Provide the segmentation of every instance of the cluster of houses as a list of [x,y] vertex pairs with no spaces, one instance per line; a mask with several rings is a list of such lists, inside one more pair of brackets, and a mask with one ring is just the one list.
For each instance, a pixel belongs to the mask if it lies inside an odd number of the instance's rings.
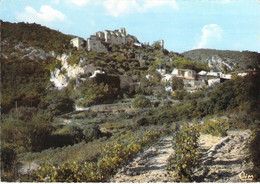
[[126,29],[124,28],[119,29],[121,30],[117,30],[111,31],[112,30],[99,31],[92,35],[86,40],[82,39],[84,38],[77,37],[71,40],[70,42],[72,46],[78,48],[78,49],[82,49],[87,48],[88,51],[91,51],[99,53],[104,53],[108,52],[108,46],[118,45],[125,44],[139,44],[139,42],[136,37],[133,36],[126,33]]
[[[190,92],[193,92],[205,86],[211,86],[216,83],[220,83],[226,81],[224,80],[228,80],[232,79],[232,76],[245,76],[249,73],[247,72],[239,73],[235,73],[225,74],[221,72],[217,72],[209,71],[211,72],[204,71],[200,71],[198,74],[195,70],[185,69],[178,69],[174,68],[172,72],[169,74],[167,74],[165,69],[157,69],[157,72],[161,74],[162,77],[161,80],[162,83],[166,84],[166,90],[168,91],[172,91],[171,84],[172,78],[174,77],[182,79],[182,80],[184,84],[184,89]],[[147,75],[146,78],[148,79],[152,76]]]

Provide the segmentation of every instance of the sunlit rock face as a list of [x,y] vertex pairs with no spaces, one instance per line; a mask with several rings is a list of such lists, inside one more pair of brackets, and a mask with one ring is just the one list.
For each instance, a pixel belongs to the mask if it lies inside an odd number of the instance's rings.
[[67,76],[66,76],[63,74],[61,74],[61,70],[57,69],[54,70],[56,71],[51,72],[51,76],[50,81],[54,83],[53,84],[59,89],[63,89],[61,88],[67,87],[68,83],[68,79]]
[[68,56],[65,54],[63,54],[63,55],[56,58],[60,61],[61,61],[62,66],[61,69],[56,68],[52,73],[51,71],[51,76],[50,81],[59,89],[61,89],[68,86],[70,80],[78,78],[80,75],[84,73],[84,69],[78,65],[77,64],[73,65],[70,65],[68,62],[69,56]]
[[235,63],[231,61],[233,60],[227,58],[225,59],[222,58],[217,55],[215,55],[211,56],[211,57],[207,59],[207,61],[209,65],[210,69],[214,69],[218,71],[223,71],[225,66],[228,69],[232,71],[234,69]]

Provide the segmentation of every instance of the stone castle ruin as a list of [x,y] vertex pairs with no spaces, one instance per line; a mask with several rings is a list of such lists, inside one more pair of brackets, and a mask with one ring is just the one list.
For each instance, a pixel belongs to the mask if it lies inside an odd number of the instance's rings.
[[155,41],[153,44],[154,46],[158,45],[160,48],[164,49],[164,40],[157,40],[159,41]]
[[[86,47],[88,51],[91,51],[100,53],[104,53],[108,52],[108,47],[111,47],[115,45],[122,45],[120,44],[128,45],[132,44],[139,43],[138,39],[135,37],[126,33],[126,29],[125,28],[121,28],[119,32],[119,30],[109,31],[111,30],[100,31],[95,33],[97,34],[92,35],[87,39],[86,43]],[[84,44],[79,44],[79,43],[83,43],[86,41],[82,38],[77,37],[77,38],[72,39],[71,44],[79,49],[85,48],[82,46]]]

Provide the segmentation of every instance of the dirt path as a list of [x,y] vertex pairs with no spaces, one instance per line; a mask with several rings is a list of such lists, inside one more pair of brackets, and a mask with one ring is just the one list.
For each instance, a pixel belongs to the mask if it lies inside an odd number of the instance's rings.
[[159,141],[159,142],[153,145],[153,146],[146,150],[142,153],[132,162],[124,168],[111,179],[110,182],[129,182],[138,183],[159,182],[173,182],[172,176],[168,175],[167,170],[166,172],[167,164],[167,160],[169,157],[173,152],[172,146],[171,142],[172,138],[171,136],[163,138]]
[[253,168],[253,164],[249,162],[248,158],[249,154],[247,150],[248,141],[252,132],[249,130],[240,130],[238,131],[229,131],[227,136],[222,138],[218,137],[215,137],[207,135],[202,135],[200,139],[200,148],[203,152],[202,162],[201,166],[196,174],[198,176],[206,182],[241,182],[239,175],[242,171],[246,172],[246,170]]
[[[219,137],[208,135],[201,135],[199,148],[202,153],[202,161],[201,165],[195,174],[201,181],[208,182],[241,182],[239,176],[241,172],[251,168],[253,165],[247,161],[248,155],[247,148],[248,140],[251,134],[251,130],[242,130],[238,131],[229,131],[227,137]],[[111,179],[110,182],[115,182],[146,183],[151,182],[155,183],[164,182],[174,182],[173,176],[169,175],[166,170],[167,166],[167,160],[173,152],[171,141],[172,137],[170,136],[160,140],[159,142],[139,155],[136,159],[124,168]]]

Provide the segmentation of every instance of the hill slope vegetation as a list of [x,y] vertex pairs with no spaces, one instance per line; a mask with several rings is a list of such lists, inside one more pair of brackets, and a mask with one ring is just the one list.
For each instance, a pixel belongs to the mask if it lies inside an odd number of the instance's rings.
[[241,52],[239,51],[219,50],[211,49],[195,49],[197,50],[186,51],[188,52],[184,52],[181,54],[193,60],[197,60],[199,61],[208,63],[209,60],[212,60],[212,56],[217,56],[223,60],[225,62],[238,64],[236,69],[248,69],[259,68],[260,64],[260,54],[256,52],[244,51]]

